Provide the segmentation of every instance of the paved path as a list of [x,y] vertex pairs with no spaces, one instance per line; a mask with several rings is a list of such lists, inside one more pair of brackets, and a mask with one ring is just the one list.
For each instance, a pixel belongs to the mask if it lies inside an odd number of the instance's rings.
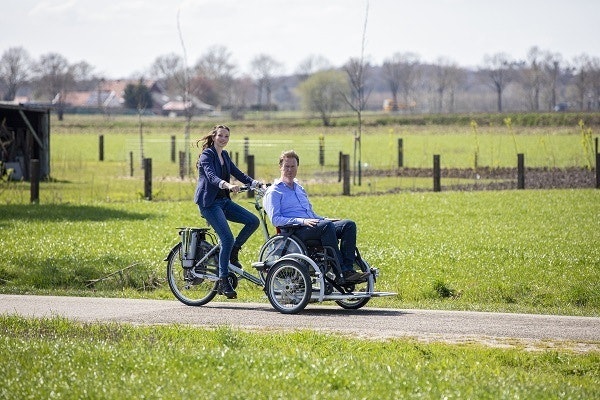
[[267,303],[213,302],[201,307],[189,307],[175,300],[154,300],[107,298],[11,295],[0,295],[0,314],[15,314],[31,317],[63,316],[70,319],[87,322],[123,322],[137,324],[168,324],[172,323],[210,327],[224,325],[252,330],[274,330],[311,329],[375,339],[409,337],[424,341],[473,342],[499,346],[522,346],[533,348],[565,347],[578,351],[600,351],[600,318],[542,315],[475,312],[385,309],[368,307],[358,310],[345,310],[340,307],[310,304],[298,315],[285,315],[276,311]]

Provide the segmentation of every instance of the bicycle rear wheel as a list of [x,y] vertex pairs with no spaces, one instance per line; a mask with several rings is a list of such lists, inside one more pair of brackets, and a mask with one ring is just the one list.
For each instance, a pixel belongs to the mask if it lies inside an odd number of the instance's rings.
[[[182,261],[181,242],[172,249],[167,259],[167,278],[170,289],[176,298],[183,303],[190,306],[200,306],[208,303],[216,296],[217,292],[218,282],[216,279],[218,276],[218,261],[215,256],[211,257],[199,266],[193,267],[182,267]],[[198,246],[198,250],[204,250],[204,246]],[[202,254],[196,256],[200,259],[204,256]]]

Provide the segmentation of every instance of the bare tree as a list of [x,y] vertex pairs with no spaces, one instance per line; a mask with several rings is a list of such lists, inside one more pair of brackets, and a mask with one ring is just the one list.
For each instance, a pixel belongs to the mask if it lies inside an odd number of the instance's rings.
[[536,46],[534,46],[528,51],[527,58],[527,64],[523,70],[524,84],[524,88],[528,95],[529,107],[531,111],[540,111],[540,99],[544,78],[543,52]]
[[12,47],[5,51],[0,59],[0,78],[6,83],[7,91],[2,98],[5,100],[10,101],[14,100],[18,89],[28,78],[31,68],[31,59],[27,51],[22,47]]
[[345,64],[344,69],[348,77],[350,85],[350,96],[344,96],[347,103],[350,107],[357,115],[358,129],[355,135],[354,146],[354,160],[357,168],[354,171],[354,184],[356,184],[356,176],[358,172],[358,185],[361,186],[362,176],[362,151],[361,142],[363,121],[362,120],[362,113],[366,107],[369,94],[367,91],[366,82],[368,66],[364,57],[367,24],[368,20],[369,3],[367,1],[362,34],[360,58],[352,58]]
[[[416,88],[417,83],[420,79],[421,73],[419,58],[417,54],[410,52],[405,53],[397,53],[383,63],[383,73],[391,93],[393,102],[397,105],[396,110],[400,107],[409,109],[417,102],[413,98]],[[402,96],[402,106],[398,100],[399,92]]]
[[562,57],[556,53],[547,52],[545,55],[543,61],[544,81],[542,92],[544,96],[547,110],[553,110],[556,106],[558,102],[557,100],[558,96],[558,87],[561,70],[563,62]]
[[433,81],[434,81],[434,86],[437,97],[437,112],[443,112],[444,108],[444,99],[448,104],[448,110],[452,112],[454,105],[454,94],[460,79],[459,69],[456,63],[454,63],[447,59],[439,57],[435,66]]
[[503,53],[498,53],[491,56],[487,55],[484,58],[484,63],[486,67],[486,72],[491,84],[495,91],[497,96],[497,111],[502,113],[503,109],[502,96],[504,91],[513,78],[512,74],[515,63],[515,61],[511,60],[507,54]]
[[231,61],[231,54],[227,48],[223,46],[213,46],[197,60],[194,70],[198,76],[211,82],[215,92],[215,97],[216,103],[210,103],[216,106],[231,105],[233,83],[236,67]]
[[321,55],[310,55],[301,62],[296,69],[296,73],[300,80],[303,81],[309,78],[313,74],[322,71],[328,70],[331,68],[331,64],[328,59]]
[[591,104],[587,104],[586,97],[592,97],[591,82],[591,60],[589,56],[585,54],[583,54],[576,57],[573,61],[575,76],[575,85],[577,96],[578,107],[580,111],[589,110],[591,109]]
[[34,68],[37,76],[37,88],[39,95],[43,96],[53,104],[57,111],[58,119],[63,120],[67,99],[68,93],[75,83],[77,68],[69,64],[66,58],[57,53],[48,53],[41,56],[39,61]]
[[266,96],[266,107],[269,111],[272,107],[272,92],[274,88],[275,81],[274,77],[281,73],[282,64],[270,56],[265,54],[260,54],[251,60],[251,68],[254,76],[255,76],[258,93],[257,105],[262,109],[262,95],[264,90]]

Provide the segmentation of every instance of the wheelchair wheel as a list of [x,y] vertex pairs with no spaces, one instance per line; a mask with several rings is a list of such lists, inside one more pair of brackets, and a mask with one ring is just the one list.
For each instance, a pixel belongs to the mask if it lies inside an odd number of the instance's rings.
[[271,267],[268,272],[265,287],[269,301],[274,308],[280,312],[286,314],[294,314],[299,312],[305,308],[311,297],[312,288],[311,283],[311,279],[306,267],[299,263],[293,260],[282,260]]
[[[369,301],[371,297],[362,298],[345,300],[336,300],[336,303],[341,307],[345,309],[358,309],[366,305]],[[346,288],[355,293],[366,292],[374,292],[374,282],[372,278],[371,278],[364,282],[348,285]],[[359,270],[366,272],[370,270],[370,266],[366,262],[361,259],[356,259],[355,267]]]
[[[259,261],[264,262],[274,262],[285,255],[294,253],[307,254],[300,242],[293,238],[281,235],[277,235],[270,238],[261,248],[259,255]],[[266,280],[267,272],[266,270],[261,270],[260,273],[263,280]]]
[[[181,242],[172,249],[167,259],[167,280],[170,288],[175,297],[184,304],[191,306],[200,306],[208,303],[216,296],[218,282],[200,277],[194,275],[194,271],[199,274],[204,274],[218,277],[218,261],[216,257],[209,258],[206,262],[199,266],[193,267],[182,267],[182,261]],[[206,242],[198,248],[204,250],[209,249],[213,246]],[[204,255],[197,255],[201,258]]]

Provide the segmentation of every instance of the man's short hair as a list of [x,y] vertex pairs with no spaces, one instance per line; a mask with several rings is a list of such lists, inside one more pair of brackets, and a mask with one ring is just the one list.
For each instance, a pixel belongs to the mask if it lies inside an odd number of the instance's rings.
[[297,153],[293,150],[286,150],[281,153],[279,160],[279,166],[281,166],[283,164],[283,160],[286,158],[295,158],[297,162],[298,166],[299,164],[299,157]]

